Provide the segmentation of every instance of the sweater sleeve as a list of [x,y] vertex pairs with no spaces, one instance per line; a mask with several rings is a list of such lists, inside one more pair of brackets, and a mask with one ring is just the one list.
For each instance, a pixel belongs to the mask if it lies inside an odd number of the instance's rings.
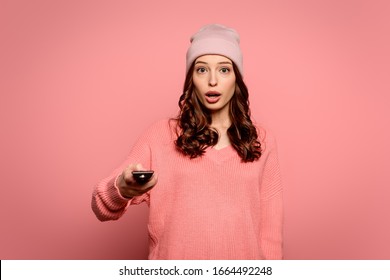
[[261,210],[261,232],[260,243],[265,259],[282,259],[283,257],[282,249],[283,227],[283,214],[282,185],[278,160],[276,142],[274,138],[269,134],[267,138],[266,148],[268,151],[266,154],[266,158],[261,185]]
[[152,157],[149,143],[150,141],[150,130],[138,139],[138,140],[127,157],[125,161],[106,178],[102,180],[94,187],[91,205],[93,211],[100,221],[115,220],[119,219],[126,211],[129,206],[133,204],[138,204],[145,201],[149,203],[149,192],[143,194],[130,199],[123,197],[120,193],[116,182],[119,176],[128,165],[134,163],[141,163],[146,169],[151,169],[151,159]]

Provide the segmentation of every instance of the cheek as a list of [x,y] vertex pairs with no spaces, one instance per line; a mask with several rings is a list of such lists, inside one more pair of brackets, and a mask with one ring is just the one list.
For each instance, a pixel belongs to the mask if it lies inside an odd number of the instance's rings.
[[202,100],[202,96],[200,92],[202,92],[201,89],[200,89],[198,84],[193,81],[193,87],[194,85],[193,92],[198,99],[201,100]]
[[197,96],[200,97],[202,92],[206,91],[205,90],[204,82],[200,79],[196,79],[194,78],[193,80],[194,90]]
[[229,87],[228,85],[229,91],[232,93],[230,94],[234,94],[236,86],[236,82],[235,79],[229,82]]
[[194,81],[193,80],[194,91],[196,94],[197,95],[198,95],[200,91],[199,84]]
[[194,89],[197,90],[199,89],[199,83],[200,85],[199,80],[199,79],[196,78],[196,76],[193,76],[192,82],[193,82]]

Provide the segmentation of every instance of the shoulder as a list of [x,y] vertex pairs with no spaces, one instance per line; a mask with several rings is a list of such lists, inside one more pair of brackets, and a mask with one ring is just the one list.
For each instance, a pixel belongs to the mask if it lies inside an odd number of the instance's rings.
[[151,125],[150,125],[143,136],[147,138],[153,142],[162,142],[162,140],[171,140],[175,139],[177,123],[175,120],[167,118],[163,119],[161,119],[155,122]]
[[176,131],[177,123],[176,119],[166,118],[165,119],[161,119],[155,122],[151,125],[149,127],[147,131],[154,132],[172,132]]

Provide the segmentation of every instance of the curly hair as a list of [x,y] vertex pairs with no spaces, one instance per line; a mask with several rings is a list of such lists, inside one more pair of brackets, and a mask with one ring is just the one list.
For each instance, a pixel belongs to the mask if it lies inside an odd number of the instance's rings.
[[[193,75],[194,67],[194,62],[188,72],[185,79],[183,93],[180,97],[178,104],[181,109],[176,119],[178,127],[177,140],[174,142],[178,150],[191,158],[195,158],[204,154],[207,147],[216,145],[219,137],[218,132],[210,126],[211,122],[211,116],[208,110],[198,99],[194,91]],[[233,147],[241,158],[243,162],[252,162],[260,158],[261,154],[261,145],[259,141],[256,128],[251,121],[248,96],[248,90],[236,65],[233,62],[233,67],[236,78],[236,83],[234,95],[230,101],[230,109],[229,113],[232,123],[227,132],[230,141]]]

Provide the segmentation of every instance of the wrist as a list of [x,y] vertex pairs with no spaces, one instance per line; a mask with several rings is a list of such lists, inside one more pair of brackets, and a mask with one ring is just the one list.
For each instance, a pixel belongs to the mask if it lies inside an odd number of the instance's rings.
[[134,197],[132,196],[128,196],[122,191],[124,190],[128,187],[124,179],[123,178],[123,174],[120,174],[117,178],[115,182],[115,185],[118,190],[119,194],[124,198],[127,199],[131,199]]

